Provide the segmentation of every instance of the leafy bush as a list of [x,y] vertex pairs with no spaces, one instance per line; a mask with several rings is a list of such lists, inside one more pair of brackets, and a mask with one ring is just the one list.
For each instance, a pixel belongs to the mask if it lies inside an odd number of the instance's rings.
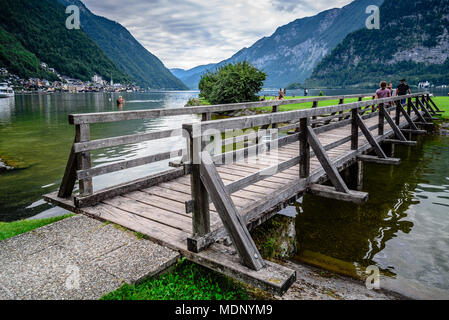
[[267,75],[245,61],[234,64],[229,64],[221,67],[214,72],[208,72],[203,75],[199,83],[200,97],[206,99],[212,104],[241,103],[239,102],[257,101],[259,98],[255,95],[261,91],[262,87]]

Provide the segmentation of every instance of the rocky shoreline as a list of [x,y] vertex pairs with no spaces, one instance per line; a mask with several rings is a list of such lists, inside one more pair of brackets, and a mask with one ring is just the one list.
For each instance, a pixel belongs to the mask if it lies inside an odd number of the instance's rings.
[[449,123],[443,123],[440,130],[439,129],[440,135],[446,136],[449,136]]
[[14,170],[14,168],[10,166],[8,166],[0,157],[0,173],[2,172]]

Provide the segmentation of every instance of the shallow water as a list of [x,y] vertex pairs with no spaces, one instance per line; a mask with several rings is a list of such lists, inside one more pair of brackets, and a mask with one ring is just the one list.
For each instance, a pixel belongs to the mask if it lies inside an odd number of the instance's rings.
[[295,259],[357,277],[363,276],[366,267],[373,265],[379,267],[383,276],[381,283],[382,287],[396,290],[409,296],[420,298],[449,298],[449,137],[427,136],[419,139],[419,147],[396,147],[395,156],[402,159],[400,166],[388,166],[365,164],[364,186],[363,190],[369,193],[370,198],[367,204],[360,206],[306,195],[296,207],[297,216],[296,222],[300,252]]

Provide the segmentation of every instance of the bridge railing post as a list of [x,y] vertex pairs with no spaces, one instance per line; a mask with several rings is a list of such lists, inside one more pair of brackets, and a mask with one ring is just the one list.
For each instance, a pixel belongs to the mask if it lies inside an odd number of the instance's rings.
[[[313,101],[312,108],[317,108],[318,106],[318,101]],[[313,116],[312,119],[312,121],[315,121],[317,118],[317,116]],[[316,123],[313,123],[312,126],[312,128],[315,128],[316,127]]]
[[400,103],[402,103],[398,100],[392,103],[396,105],[395,117],[395,121],[396,125],[400,126],[400,120],[401,112]]
[[357,120],[357,117],[360,109],[358,108],[354,108],[356,109],[352,109],[351,133],[351,148],[352,150],[356,150],[358,149],[359,135],[359,128]]
[[378,107],[379,114],[378,118],[379,120],[378,135],[381,136],[384,134],[384,124],[385,118],[384,114],[385,110],[385,106],[382,102]]
[[[272,113],[277,113],[279,110],[279,106],[273,106],[272,109]],[[276,123],[272,125],[272,127],[273,129],[277,129],[278,127],[278,123]]]
[[410,116],[411,115],[412,105],[413,101],[412,103],[412,98],[410,97],[408,98],[407,99],[407,112]]
[[[75,142],[77,143],[90,141],[90,128],[89,124],[77,124],[76,127],[76,131]],[[91,168],[91,155],[90,151],[86,151],[77,154],[77,170],[87,170]],[[93,187],[92,178],[79,179],[79,191],[81,196],[87,196],[93,194]]]
[[190,157],[191,172],[190,176],[191,188],[191,195],[193,203],[192,228],[193,236],[202,237],[210,233],[210,221],[209,200],[209,196],[206,188],[201,179],[200,173],[201,163],[201,153],[204,147],[204,144],[201,129],[201,123],[197,123],[190,125],[184,125],[183,128],[186,132],[188,140],[188,154]]
[[308,127],[310,123],[310,119],[311,118],[308,117],[300,119],[300,127],[299,150],[300,159],[299,170],[299,175],[301,179],[305,179],[309,177],[310,173],[310,146],[308,136],[309,135],[308,131]]
[[[339,105],[345,104],[344,103],[344,98],[340,98],[342,99],[339,99]],[[339,116],[338,121],[340,121],[344,118],[342,117],[340,117]],[[339,114],[343,114],[344,112],[345,111],[340,111]]]

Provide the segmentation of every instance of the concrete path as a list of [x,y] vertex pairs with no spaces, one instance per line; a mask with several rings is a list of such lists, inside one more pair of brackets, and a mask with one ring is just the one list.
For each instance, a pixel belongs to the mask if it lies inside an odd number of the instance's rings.
[[99,299],[105,294],[118,288],[125,283],[132,284],[159,273],[176,263],[180,255],[176,252],[144,239],[138,239],[133,233],[121,230],[110,224],[106,224],[84,216],[78,215],[0,242],[0,299],[35,299],[39,300],[64,299]]

